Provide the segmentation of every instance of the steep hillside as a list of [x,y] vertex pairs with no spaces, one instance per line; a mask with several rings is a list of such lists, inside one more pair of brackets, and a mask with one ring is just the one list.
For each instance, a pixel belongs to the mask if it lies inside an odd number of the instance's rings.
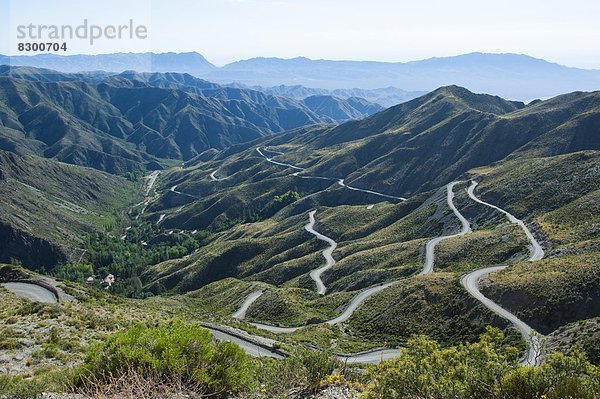
[[[470,295],[461,284],[461,276],[492,265],[508,265],[508,269],[483,279],[482,292],[542,334],[552,334],[554,347],[560,347],[564,327],[598,317],[598,295],[594,287],[598,240],[595,203],[599,180],[597,174],[600,153],[596,129],[584,122],[600,111],[598,93],[575,93],[527,106],[496,97],[474,94],[457,87],[446,87],[363,120],[334,127],[303,128],[199,157],[180,168],[170,170],[161,177],[159,197],[148,207],[147,218],[172,231],[211,230],[213,238],[195,254],[150,266],[141,276],[145,291],[192,292],[206,303],[217,303],[222,281],[228,281],[247,297],[259,288],[263,294],[249,304],[244,317],[254,323],[271,323],[296,339],[311,342],[321,335],[320,344],[328,346],[347,336],[359,341],[401,344],[413,334],[424,332],[447,344],[474,340],[487,323],[506,328],[512,342],[524,347],[515,329]],[[522,219],[542,245],[547,259],[529,263],[529,238],[519,226],[508,222],[506,215],[474,200],[467,194],[468,180],[478,180],[476,195]],[[315,220],[314,229],[335,243],[326,267],[326,244],[306,228],[312,213]],[[363,304],[339,321],[353,299],[369,292]],[[224,304],[217,313],[224,317],[233,313],[232,306]],[[470,228],[458,236],[462,223],[455,212],[462,214]],[[586,332],[581,341],[589,349],[593,335]],[[326,288],[324,297],[316,294],[319,282]],[[434,257],[430,276],[424,265]],[[451,186],[453,210],[447,198]],[[237,306],[244,301],[230,298]]]
[[361,187],[404,196],[444,184],[472,168],[496,162],[514,153],[517,157],[546,156],[581,150],[600,148],[600,140],[593,122],[600,112],[600,96],[598,92],[569,94],[529,106],[483,95],[476,95],[456,86],[439,89],[425,96],[386,110],[362,121],[346,123],[338,127],[303,133],[296,132],[264,141],[265,146],[284,145],[289,151],[278,160],[306,167],[306,174],[320,175],[327,174],[347,180]]
[[0,262],[7,263],[14,260],[34,269],[51,268],[66,261],[79,259],[83,253],[79,246],[84,234],[109,227],[117,223],[133,200],[138,188],[137,185],[122,178],[96,171],[92,169],[69,165],[33,156],[18,156],[12,153],[0,151]]
[[22,154],[34,154],[115,173],[144,169],[156,169],[169,164],[169,160],[188,160],[209,149],[223,149],[237,143],[245,142],[286,130],[319,123],[335,123],[352,119],[359,119],[381,110],[380,106],[358,98],[343,100],[325,95],[319,102],[303,102],[287,98],[267,95],[258,91],[219,86],[186,74],[125,72],[119,75],[95,74],[68,74],[26,67],[2,67],[0,74],[0,148]]

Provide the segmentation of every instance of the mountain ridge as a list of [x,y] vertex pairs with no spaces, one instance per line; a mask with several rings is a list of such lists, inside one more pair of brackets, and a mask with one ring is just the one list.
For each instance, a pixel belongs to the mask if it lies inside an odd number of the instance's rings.
[[221,86],[186,74],[166,73],[141,73],[129,71],[114,75],[96,74],[69,74],[26,67],[0,67],[0,148],[24,154],[32,153],[115,173],[123,173],[131,170],[157,168],[175,160],[186,161],[211,148],[222,150],[233,144],[254,140],[259,137],[313,124],[332,124],[351,119],[358,119],[383,109],[379,105],[355,98],[345,100],[325,95],[320,102],[303,101],[266,94],[259,91]]
[[[232,62],[222,67],[215,67],[197,53],[123,54],[97,55],[99,61],[80,64],[76,69],[67,63],[61,64],[53,61],[53,56],[0,56],[0,63],[37,66],[58,69],[62,68],[71,72],[79,72],[83,70],[97,70],[99,65],[104,65],[104,69],[119,72],[130,69],[164,72],[187,72],[211,81],[224,84],[238,82],[248,86],[258,85],[268,87],[282,85],[300,85],[332,90],[357,88],[370,89],[392,86],[411,91],[430,91],[441,86],[456,84],[475,92],[483,92],[523,101],[530,101],[537,98],[549,98],[563,93],[581,90],[600,90],[600,70],[570,67],[522,54],[504,53],[479,53],[475,52],[456,56],[440,57],[404,62],[312,60],[303,56],[289,59],[273,57],[260,57]],[[162,60],[156,64],[139,62],[103,63],[102,58],[109,59],[113,57],[157,57]],[[177,58],[181,58],[181,67],[175,67]],[[64,56],[63,62],[77,56]],[[85,60],[91,60],[93,56],[80,56]],[[190,66],[189,57],[197,57]]]

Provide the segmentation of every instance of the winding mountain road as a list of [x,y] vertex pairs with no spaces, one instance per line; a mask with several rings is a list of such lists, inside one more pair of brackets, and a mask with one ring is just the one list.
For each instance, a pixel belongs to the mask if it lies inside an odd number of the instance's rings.
[[543,249],[524,222],[500,207],[494,205],[484,201],[480,199],[475,196],[474,191],[478,184],[478,183],[473,180],[467,191],[470,198],[479,203],[487,206],[497,210],[506,215],[509,220],[513,223],[516,224],[523,230],[531,244],[529,261],[535,261],[543,259],[544,255],[545,255]]
[[338,179],[338,184],[341,186],[353,191],[357,191],[375,195],[380,196],[386,198],[394,199],[404,201],[407,199],[405,198],[386,194],[370,190],[362,189],[345,184],[344,179]]
[[[284,357],[281,351],[273,348],[271,350],[267,344],[259,344],[257,340],[260,337],[249,336],[247,337],[232,331],[228,331],[223,328],[217,326],[203,325],[203,327],[208,329],[216,340],[221,341],[233,342],[238,345],[248,354],[255,357],[269,357],[279,359]],[[401,350],[396,348],[382,348],[361,352],[354,354],[336,354],[335,356],[339,361],[349,364],[359,363],[368,364],[376,364],[382,361],[391,359],[401,354]]]
[[326,288],[321,278],[322,274],[333,267],[336,262],[332,255],[338,244],[332,239],[314,230],[316,209],[309,212],[309,223],[304,226],[305,230],[314,235],[319,239],[328,243],[329,247],[323,250],[322,254],[326,261],[326,265],[310,272],[310,276],[315,282],[317,286],[317,292],[323,296],[326,292]]
[[[461,283],[469,293],[472,296],[479,301],[491,311],[501,317],[511,322],[527,342],[529,347],[528,351],[521,363],[525,365],[539,365],[542,358],[542,343],[540,339],[541,335],[519,318],[482,294],[479,287],[481,280],[493,273],[505,269],[509,265],[497,265],[476,270],[466,275],[461,278]],[[481,200],[475,196],[474,191],[478,183],[473,181],[467,191],[470,198],[479,203],[497,210],[505,214],[511,222],[520,226],[530,241],[530,254],[529,261],[536,261],[541,260],[544,256],[544,252],[541,246],[524,223],[524,222],[508,212],[496,206]]]
[[258,290],[249,294],[244,301],[238,310],[234,313],[232,315],[233,318],[241,319],[245,318],[246,313],[249,308],[264,292],[264,290]]
[[295,169],[299,171],[292,174],[293,176],[305,179],[314,179],[335,181],[341,186],[350,190],[362,192],[386,198],[404,201],[407,199],[405,198],[386,194],[371,190],[363,189],[348,185],[345,183],[345,179],[334,178],[332,177],[320,176],[300,175],[300,171],[306,170],[303,168],[293,165],[276,161],[271,158],[266,156],[261,150],[260,147],[256,147],[256,151],[269,162],[281,166],[283,166]]
[[156,181],[160,173],[160,171],[154,171],[149,174],[149,175],[145,177],[147,180],[146,182],[145,195],[148,196]]
[[[490,274],[505,269],[508,265],[497,265],[479,269],[465,275],[461,278],[461,283],[472,296],[497,315],[511,322],[522,335],[528,343],[529,349],[521,363],[527,365],[538,365],[541,358],[541,342],[538,334],[528,325],[513,314],[483,295],[479,289],[479,282]],[[426,258],[420,275],[431,274],[434,269],[436,246],[442,241],[467,234],[472,231],[469,221],[460,213],[454,204],[454,188],[459,182],[448,183],[446,200],[447,204],[461,223],[461,229],[458,233],[434,238],[426,244]],[[332,254],[337,246],[336,242],[330,238],[314,230],[316,209],[309,213],[309,222],[304,229],[331,245],[322,252],[326,260],[326,265],[311,272],[310,275],[317,285],[318,294],[326,294],[326,288],[321,279],[321,275],[335,264]],[[524,232],[530,242],[530,261],[537,261],[544,257],[543,249],[524,222],[500,207],[481,200],[475,196],[474,191],[478,183],[473,181],[467,191],[470,198],[478,203],[493,208],[504,214],[513,223],[517,224]],[[405,198],[385,194],[370,190],[362,189],[345,184],[345,180],[322,176],[313,176],[299,175],[304,168],[274,160],[265,155],[258,146],[255,150],[270,163],[298,170],[291,175],[301,178],[316,179],[335,181],[340,185],[350,190],[357,191],[397,200],[405,200]],[[343,312],[337,317],[324,322],[331,325],[345,322],[349,319],[359,306],[372,296],[393,285],[395,281],[383,285],[372,287],[361,292],[354,297]],[[373,363],[400,355],[400,350],[387,348],[359,354],[347,355],[339,355],[338,359],[350,363]],[[243,319],[249,307],[262,295],[264,291],[260,290],[252,293],[245,299],[240,309],[233,314],[234,318]],[[250,323],[255,327],[275,333],[294,333],[305,326],[289,327],[283,327],[259,323]],[[217,180],[214,171],[211,175],[212,180]]]
[[[469,222],[462,216],[453,203],[454,194],[453,187],[460,182],[453,182],[447,185],[447,201],[448,205],[461,222],[462,228],[460,232],[456,234],[434,238],[427,245],[425,265],[421,274],[427,274],[433,271],[435,245],[443,240],[463,235],[471,231]],[[374,295],[393,285],[400,280],[396,280],[382,285],[371,287],[360,292],[350,301],[342,313],[338,316],[324,322],[331,325],[346,322],[359,307],[367,300]],[[293,333],[306,326],[284,327],[260,323],[250,323],[255,327],[275,333]],[[314,221],[314,211],[311,211],[311,221]],[[248,302],[248,297],[244,303]]]
[[483,295],[479,289],[480,280],[495,272],[500,271],[508,267],[507,265],[501,265],[497,266],[491,266],[476,270],[466,275],[461,278],[461,283],[469,293],[472,296],[479,301],[491,311],[501,317],[509,321],[521,334],[528,344],[529,348],[527,353],[523,359],[521,364],[528,365],[538,365],[541,359],[541,348],[539,336],[532,328],[513,314]]
[[389,360],[399,356],[401,353],[401,349],[395,348],[383,348],[381,349],[376,349],[371,351],[367,351],[355,354],[343,355],[336,355],[337,358],[342,362],[349,364],[357,363],[368,364],[377,364],[384,360]]
[[196,199],[201,199],[201,197],[193,195],[176,190],[178,183],[170,188],[170,191],[176,194],[180,195],[185,196]]
[[213,171],[210,175],[211,180],[216,181],[221,181],[226,179],[224,178],[220,178],[216,177],[216,173],[218,172],[218,168],[217,170]]
[[[372,287],[364,290],[357,294],[348,304],[342,313],[338,316],[323,323],[333,325],[347,321],[358,308],[367,300],[374,295],[395,284],[398,280],[384,284]],[[288,334],[293,333],[306,326],[285,327],[253,322],[250,324],[258,328],[277,334]],[[244,301],[244,305],[248,301],[249,297]],[[236,315],[242,308],[235,313]],[[250,303],[248,307],[252,304]]]
[[356,310],[361,305],[368,299],[374,295],[393,285],[397,281],[393,281],[385,284],[369,288],[362,291],[354,297],[349,303],[345,309],[340,315],[333,319],[326,321],[326,323],[332,325],[342,323],[348,320]]
[[298,170],[304,170],[304,168],[298,167],[294,165],[289,164],[276,161],[271,158],[266,156],[261,150],[259,146],[258,148],[257,146],[256,151],[269,162],[280,166],[283,166],[291,168]]
[[57,303],[58,299],[56,295],[51,291],[39,285],[30,283],[20,282],[8,282],[0,284],[0,285],[4,287],[18,296],[35,302],[50,303]]
[[240,334],[237,334],[233,332],[229,332],[225,329],[220,327],[203,324],[203,327],[209,330],[215,340],[235,343],[245,352],[250,355],[256,357],[269,357],[278,359],[282,359],[284,356],[278,351],[274,349],[270,349],[265,345],[259,345],[255,339],[251,337],[245,337]]
[[426,245],[426,259],[422,270],[419,275],[429,274],[433,272],[435,257],[435,248],[440,241],[464,235],[471,232],[470,224],[457,209],[453,203],[454,195],[453,189],[456,184],[461,183],[456,181],[448,184],[447,187],[447,203],[448,205],[455,215],[460,220],[462,228],[460,232],[452,235],[437,237],[429,241]]

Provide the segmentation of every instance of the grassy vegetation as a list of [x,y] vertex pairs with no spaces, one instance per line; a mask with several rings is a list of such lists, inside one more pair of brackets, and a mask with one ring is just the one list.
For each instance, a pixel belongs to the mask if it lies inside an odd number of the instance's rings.
[[150,328],[143,326],[136,326],[126,331],[113,334],[102,344],[90,351],[82,365],[75,371],[74,380],[75,387],[81,387],[85,390],[86,386],[106,383],[111,379],[132,371],[147,380],[179,382],[184,390],[189,389],[219,398],[224,398],[250,389],[252,371],[249,357],[237,345],[227,342],[215,343],[209,331],[198,326],[180,323],[175,323],[161,328]]
[[600,253],[594,252],[586,254],[565,256],[558,258],[545,259],[541,261],[520,263],[490,276],[489,281],[483,288],[483,292],[517,313],[521,317],[543,333],[548,333],[560,326],[572,322],[598,316],[598,304],[600,300]]
[[32,156],[22,157],[0,151],[0,206],[4,210],[0,215],[0,262],[9,262],[11,257],[17,259],[23,264],[37,270],[45,269],[49,270],[58,264],[68,261],[76,261],[81,257],[82,251],[79,247],[82,236],[92,231],[109,231],[116,227],[126,216],[125,211],[134,200],[138,190],[138,185],[123,178],[80,167],[50,161]]
[[269,286],[265,284],[244,281],[232,278],[227,278],[207,285],[198,290],[192,291],[180,297],[181,301],[189,302],[198,316],[214,317],[216,315],[223,317],[228,317],[240,307],[244,300],[250,293],[259,289],[267,289]]
[[538,368],[520,366],[517,362],[519,350],[506,344],[506,339],[498,329],[487,329],[477,342],[443,349],[436,341],[420,336],[411,338],[400,357],[367,368],[365,373],[358,368],[341,364],[325,352],[302,349],[294,349],[286,359],[251,359],[234,344],[213,342],[208,331],[194,324],[175,321],[156,328],[138,325],[112,335],[100,344],[87,348],[85,360],[73,369],[56,368],[41,370],[31,378],[10,374],[0,375],[0,394],[18,398],[33,398],[48,390],[58,392],[73,391],[94,397],[136,397],[159,398],[174,395],[209,395],[216,398],[236,397],[253,398],[286,398],[307,397],[331,386],[341,387],[354,396],[361,392],[363,398],[398,398],[465,399],[469,398],[496,399],[570,398],[593,399],[600,389],[600,370],[588,362],[583,354],[575,349],[570,355],[550,354],[547,363]]
[[482,183],[478,187],[477,192],[481,198],[505,208],[521,218],[533,214],[542,214],[559,208],[578,198],[598,189],[598,181],[600,174],[596,166],[600,156],[599,151],[585,151],[550,157],[525,159],[518,158],[491,166],[475,169],[470,173],[483,177]]
[[478,230],[464,236],[442,241],[436,247],[436,252],[435,270],[448,272],[465,273],[486,266],[497,264],[503,264],[512,259],[527,256],[528,252],[528,242],[525,235],[519,227],[513,224],[504,224],[492,229]]
[[339,314],[339,309],[345,306],[354,294],[349,292],[337,293],[325,296],[317,294],[314,289],[310,290],[294,288],[269,290],[256,300],[247,313],[247,318],[251,320],[286,326],[294,326],[317,323],[333,318]]
[[373,399],[377,398],[404,399],[408,398],[463,399],[469,398],[492,399],[523,399],[544,398],[553,399],[574,398],[589,399],[596,398],[600,390],[600,369],[590,364],[581,352],[575,351],[569,356],[554,354],[548,355],[548,362],[538,368],[517,366],[516,361],[518,353],[513,347],[503,345],[504,338],[498,330],[488,329],[478,342],[444,349],[436,342],[424,337],[416,338],[409,341],[402,356],[373,368],[367,374],[368,385],[364,397]]
[[353,331],[366,337],[372,337],[395,344],[400,344],[415,334],[424,334],[446,344],[451,344],[474,340],[484,329],[485,324],[494,323],[494,318],[460,286],[457,275],[439,272],[434,274],[409,278],[401,281],[365,302],[349,320],[348,327]]
[[598,248],[598,239],[599,235],[598,226],[600,223],[600,190],[596,190],[588,193],[562,207],[541,216],[536,219],[544,232],[549,238],[554,246],[567,253],[577,253],[594,248]]

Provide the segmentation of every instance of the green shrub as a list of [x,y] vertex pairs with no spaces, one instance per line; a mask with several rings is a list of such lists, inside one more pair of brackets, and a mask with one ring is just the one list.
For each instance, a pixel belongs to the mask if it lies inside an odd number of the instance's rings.
[[30,378],[25,377],[20,375],[0,374],[0,397],[5,397],[13,399],[29,399],[41,397],[42,392],[65,392],[69,390],[69,381],[71,377],[70,370],[62,369],[52,369],[46,370],[41,374],[37,374]]
[[408,399],[414,398],[451,399],[590,399],[599,397],[599,368],[588,362],[582,352],[575,351],[569,356],[561,354],[550,354],[545,364],[538,368],[521,366],[516,362],[518,351],[511,347],[503,346],[504,336],[498,329],[489,328],[477,343],[442,348],[437,342],[425,337],[417,337],[409,341],[402,355],[394,360],[384,362],[370,369],[367,374],[368,385],[363,398]]
[[309,388],[315,393],[318,391],[321,382],[324,377],[332,373],[338,364],[335,358],[326,352],[307,350],[298,350],[292,356],[296,356],[299,360],[305,371]]
[[74,382],[76,386],[83,387],[87,384],[100,383],[134,372],[143,377],[159,379],[165,383],[177,381],[191,389],[211,394],[217,397],[224,397],[229,394],[246,390],[251,383],[251,364],[249,358],[238,346],[228,342],[214,343],[209,331],[196,325],[177,322],[166,327],[148,328],[144,326],[138,326],[110,336],[107,341],[90,352],[82,366],[77,370]]
[[4,340],[0,341],[0,350],[14,350],[21,349],[22,345],[17,341],[11,340]]
[[94,270],[92,265],[88,263],[69,263],[60,265],[54,270],[53,274],[57,277],[63,279],[79,282],[84,282],[87,277],[94,275]]
[[287,398],[289,391],[303,392],[309,395],[317,392],[321,385],[322,380],[340,366],[339,362],[336,358],[325,352],[316,351],[303,348],[293,350],[290,356],[280,360],[264,359],[257,363],[256,368],[256,379],[259,384],[268,398]]

